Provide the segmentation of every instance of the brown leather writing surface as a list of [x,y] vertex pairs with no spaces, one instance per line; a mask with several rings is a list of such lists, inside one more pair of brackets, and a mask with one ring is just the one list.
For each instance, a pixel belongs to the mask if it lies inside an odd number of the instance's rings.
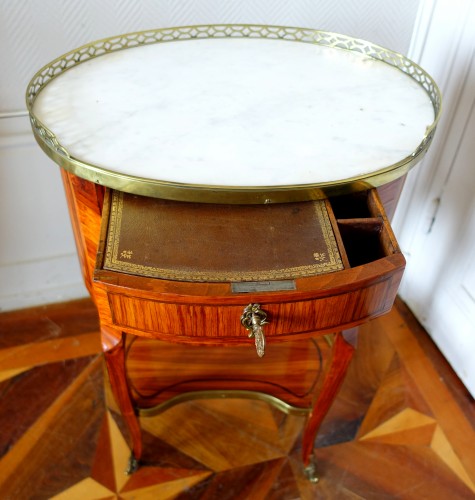
[[178,202],[138,196],[112,190],[104,268],[136,275],[175,280],[192,281],[249,281],[290,279],[341,270],[343,266],[324,201],[266,205],[222,205]]

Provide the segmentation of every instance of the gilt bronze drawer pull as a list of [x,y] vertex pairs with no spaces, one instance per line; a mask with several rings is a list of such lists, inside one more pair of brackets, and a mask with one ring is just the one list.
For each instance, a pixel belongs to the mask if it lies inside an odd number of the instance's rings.
[[241,317],[241,323],[249,332],[249,338],[254,338],[257,354],[259,357],[263,357],[265,353],[265,338],[262,326],[269,323],[266,321],[267,315],[265,311],[261,310],[259,304],[249,304],[245,308]]

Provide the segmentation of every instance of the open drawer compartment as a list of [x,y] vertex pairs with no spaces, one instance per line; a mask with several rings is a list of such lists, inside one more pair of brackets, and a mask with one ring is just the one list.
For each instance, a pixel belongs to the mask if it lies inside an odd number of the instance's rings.
[[406,264],[375,189],[366,192],[334,199],[275,205],[231,206],[196,204],[152,199],[108,191],[104,205],[102,232],[94,278],[95,296],[104,317],[113,326],[129,333],[175,342],[240,345],[252,342],[240,321],[243,309],[251,303],[259,303],[267,313],[266,336],[269,342],[289,340],[297,335],[303,338],[350,328],[390,311]]
[[330,200],[337,227],[337,232],[341,238],[341,248],[347,267],[354,267],[367,264],[371,262],[401,252],[376,190],[367,191],[339,197]]

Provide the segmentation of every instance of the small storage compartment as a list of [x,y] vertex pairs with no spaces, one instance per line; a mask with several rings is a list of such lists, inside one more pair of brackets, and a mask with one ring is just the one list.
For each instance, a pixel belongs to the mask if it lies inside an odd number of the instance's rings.
[[368,204],[368,191],[362,191],[351,194],[331,198],[331,204],[335,218],[338,219],[363,218],[367,218],[371,216],[371,213]]
[[338,220],[338,226],[348,259],[350,267],[360,266],[384,257],[386,253],[381,241],[381,233],[383,226],[382,221],[378,219],[366,219],[358,220],[353,219],[351,220]]
[[338,231],[349,267],[361,266],[393,254],[400,252],[395,238],[378,196],[376,190],[370,190],[365,192],[361,192],[331,199],[331,204],[337,223]]

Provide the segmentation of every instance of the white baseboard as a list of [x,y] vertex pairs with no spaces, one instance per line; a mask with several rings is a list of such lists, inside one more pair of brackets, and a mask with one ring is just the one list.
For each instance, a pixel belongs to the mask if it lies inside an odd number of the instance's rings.
[[72,254],[38,261],[26,262],[0,267],[0,311],[3,312],[50,303],[59,302],[81,298],[88,296],[88,292],[83,283],[76,254]]

